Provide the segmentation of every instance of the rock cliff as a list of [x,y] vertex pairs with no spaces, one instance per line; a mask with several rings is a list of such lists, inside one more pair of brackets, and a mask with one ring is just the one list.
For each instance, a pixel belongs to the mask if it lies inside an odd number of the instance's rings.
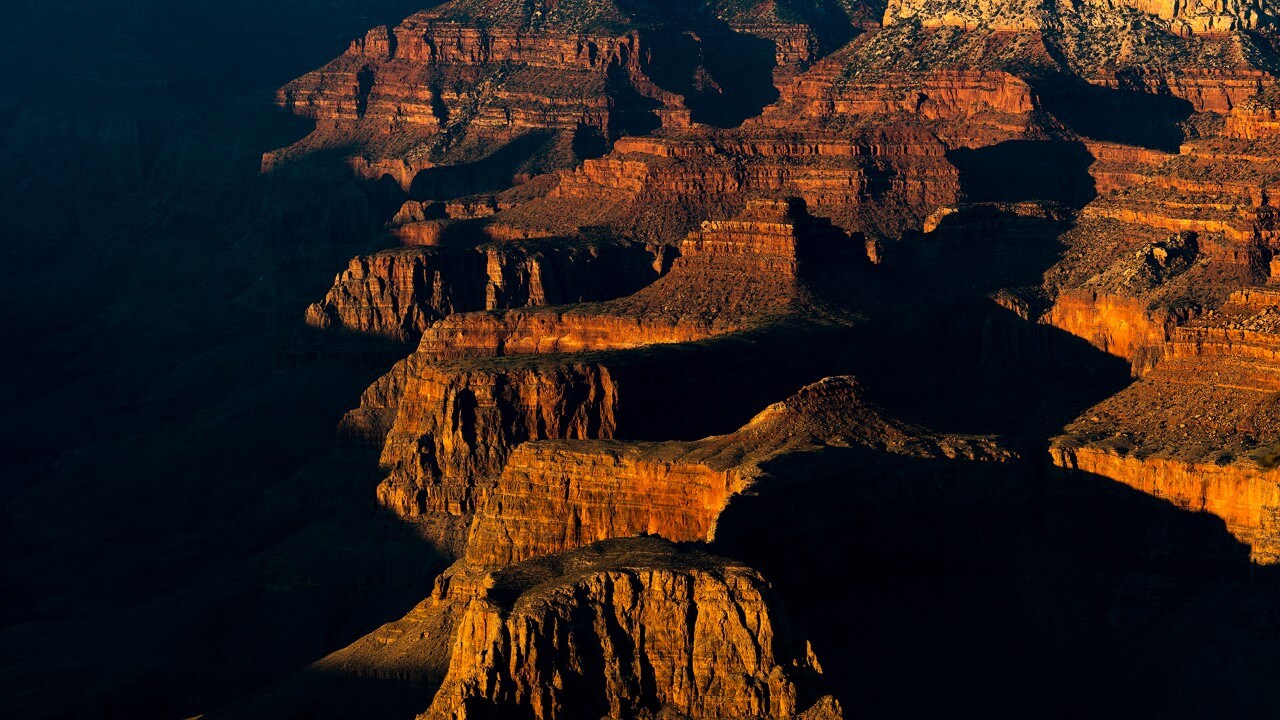
[[[652,389],[669,359],[649,349],[697,341],[771,325],[799,312],[813,300],[805,278],[844,268],[856,271],[863,248],[831,225],[809,217],[799,201],[758,201],[735,219],[709,222],[682,242],[682,253],[665,276],[634,295],[609,302],[572,307],[454,315],[437,322],[423,333],[417,351],[371,388],[345,423],[350,433],[383,443],[382,464],[392,472],[379,494],[384,503],[409,516],[429,509],[468,512],[475,506],[472,491],[478,479],[496,475],[513,446],[526,439],[613,438],[621,424],[649,423],[659,400],[673,391]],[[758,373],[733,356],[736,341],[688,347],[696,359],[684,371],[701,383],[711,379],[698,373],[723,374],[714,384],[744,380]],[[691,416],[703,422],[717,414],[711,408]],[[782,327],[764,332],[788,332]]]
[[404,340],[417,340],[430,324],[454,313],[517,307],[555,305],[607,299],[647,285],[663,267],[661,252],[641,246],[552,239],[522,242],[490,243],[471,249],[419,247],[399,248],[353,259],[338,277],[323,301],[307,308],[307,324],[322,328],[336,328]]
[[1120,2],[1092,2],[1066,6],[1023,0],[985,1],[977,2],[937,0],[892,0],[885,11],[884,25],[913,20],[928,25],[954,26],[966,29],[987,28],[1000,31],[1042,30],[1051,27],[1063,14],[1076,13],[1097,16],[1123,15],[1127,11],[1179,34],[1219,33],[1257,28],[1273,24],[1277,9],[1269,2],[1243,2],[1239,1],[1182,3],[1169,1],[1127,0]]
[[748,492],[772,459],[791,453],[801,453],[819,448],[861,446],[912,457],[1009,461],[1013,456],[989,438],[941,435],[888,417],[868,401],[855,379],[835,376],[805,387],[793,396],[766,409],[734,433],[686,443],[625,443],[614,441],[554,441],[523,444],[509,458],[503,472],[473,519],[464,557],[467,562],[480,566],[499,567],[542,555],[557,553],[609,538],[655,535],[675,541],[713,541],[719,517],[735,494]]
[[1144,379],[1081,415],[1055,443],[1055,461],[1061,466],[1105,476],[1187,508],[1220,516],[1235,536],[1249,545],[1256,560],[1270,563],[1280,559],[1280,536],[1275,525],[1277,468],[1275,449],[1280,439],[1276,402],[1280,395],[1280,322],[1280,295],[1270,290],[1253,289],[1233,293],[1222,307],[1172,329],[1161,360]]
[[[264,158],[267,171],[332,160],[360,179],[393,248],[356,258],[307,314],[308,323],[416,343],[344,416],[343,433],[380,449],[380,505],[457,558],[427,601],[315,667],[414,685],[420,717],[832,717],[870,696],[860,680],[921,668],[948,698],[999,674],[1043,688],[1018,651],[992,662],[989,637],[1018,637],[1096,658],[1142,634],[1143,620],[1179,605],[1162,588],[1191,593],[1179,568],[1234,583],[1240,568],[1280,560],[1276,470],[1280,409],[1280,248],[1274,75],[1280,64],[1267,1],[1207,4],[976,2],[534,2],[454,0],[358,39],[340,59],[283,87],[276,101],[317,124],[306,140]],[[780,596],[832,639],[818,647],[839,671],[833,698],[812,653],[783,615]],[[895,636],[923,622],[930,634],[906,645],[950,648],[948,673],[931,670]],[[1095,674],[1067,655],[1045,660],[1045,674],[1113,684],[1117,660]],[[899,664],[887,670],[863,654],[861,639],[877,637]],[[986,623],[953,628],[930,618],[951,605]],[[898,626],[871,630],[859,617],[865,596]],[[1063,624],[1053,631],[1018,605],[1050,608]],[[1008,701],[1028,715],[1047,694]]]
[[[566,718],[593,715],[620,717],[677,712],[682,717],[797,717],[816,703],[807,691],[820,671],[788,626],[767,583],[755,572],[737,563],[649,540],[602,544],[562,556],[516,566],[489,576],[487,594],[471,601],[457,628],[449,671],[425,718],[464,718],[496,708],[540,718]],[[838,716],[829,699],[815,708],[822,717]]]

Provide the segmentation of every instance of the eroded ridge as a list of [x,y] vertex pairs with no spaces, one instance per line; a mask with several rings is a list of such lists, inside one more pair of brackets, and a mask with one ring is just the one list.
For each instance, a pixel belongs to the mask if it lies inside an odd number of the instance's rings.
[[510,456],[501,476],[472,521],[464,559],[474,565],[499,567],[546,554],[553,554],[608,538],[657,535],[676,541],[714,541],[719,517],[735,495],[748,491],[767,474],[768,461],[788,454],[810,452],[823,447],[859,447],[911,457],[1003,462],[1015,457],[991,438],[942,435],[889,417],[867,400],[856,379],[841,376],[826,378],[773,405],[734,433],[690,442],[549,441],[523,444]]
[[[459,558],[415,610],[317,664],[344,672],[399,673],[428,689],[413,710],[431,719],[508,713],[537,717],[834,717],[842,709],[827,693],[815,653],[797,638],[761,570],[838,640],[822,650],[842,662],[840,688],[856,687],[859,630],[842,605],[854,582],[821,577],[827,549],[865,563],[885,585],[909,579],[889,607],[938,591],[951,599],[1022,570],[1045,587],[1015,587],[1064,610],[1064,627],[1096,633],[1091,641],[1045,633],[1065,647],[1113,648],[1131,596],[1139,616],[1164,602],[1126,563],[1165,567],[1176,543],[1118,554],[1110,539],[1186,529],[1173,506],[1218,516],[1230,534],[1201,523],[1185,537],[1206,542],[1202,571],[1217,574],[1279,560],[1280,276],[1273,187],[1279,177],[1273,41],[1267,4],[1190,5],[890,2],[879,28],[853,3],[751,3],[689,7],[658,18],[649,4],[452,1],[390,30],[376,30],[335,63],[288,86],[279,101],[319,122],[309,139],[268,159],[267,166],[327,148],[368,178],[390,176],[400,189],[387,230],[402,247],[356,259],[309,315],[310,323],[416,341],[415,351],[365,392],[343,429],[382,448],[378,501]],[[735,47],[760,93],[733,85]],[[842,32],[822,32],[818,16],[848,23]]]
[[1223,307],[1174,329],[1161,362],[1139,382],[1081,415],[1054,444],[1055,461],[1062,466],[1102,475],[1187,508],[1220,516],[1234,535],[1249,545],[1256,561],[1270,563],[1280,560],[1280,527],[1275,520],[1280,509],[1278,453],[1280,435],[1280,292],[1258,288],[1234,292]]
[[[733,334],[751,331],[787,334],[789,319],[802,319],[815,301],[807,276],[821,277],[843,268],[855,272],[865,256],[862,245],[824,221],[810,218],[799,200],[750,202],[745,212],[732,220],[710,221],[682,243],[682,253],[665,276],[638,293],[619,300],[567,308],[544,308],[452,315],[425,330],[416,351],[365,393],[361,406],[344,421],[350,432],[383,444],[382,463],[391,473],[379,492],[383,502],[410,516],[433,510],[467,513],[475,506],[472,491],[478,479],[496,475],[513,446],[527,439],[616,437],[620,429],[635,433],[654,421],[660,399],[678,397],[684,382],[662,391],[659,378],[679,366],[689,382],[744,380],[762,371],[738,356]],[[761,386],[786,382],[787,372]],[[795,335],[799,347],[817,340]],[[691,415],[706,423],[714,413]],[[655,349],[680,345],[666,353]]]
[[[673,4],[594,2],[567,5],[478,0],[454,0],[415,14],[393,28],[379,27],[353,43],[344,55],[280,89],[277,104],[317,122],[316,131],[295,146],[266,154],[264,170],[320,150],[343,154],[354,171],[369,178],[390,177],[406,191],[428,194],[445,188],[510,183],[511,168],[540,171],[564,166],[624,135],[642,134],[660,127],[688,127],[693,121],[735,125],[770,100],[774,74],[794,73],[848,34],[853,6],[802,4],[783,13],[772,3],[715,4],[702,2]],[[464,177],[430,172],[432,168],[487,159]]]

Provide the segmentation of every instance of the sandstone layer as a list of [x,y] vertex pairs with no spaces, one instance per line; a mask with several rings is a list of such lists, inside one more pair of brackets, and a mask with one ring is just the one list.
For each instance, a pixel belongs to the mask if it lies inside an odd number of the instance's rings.
[[1085,412],[1055,444],[1055,460],[1061,466],[1107,477],[1184,507],[1221,517],[1231,532],[1250,547],[1256,561],[1270,563],[1280,560],[1280,539],[1275,520],[1280,501],[1275,492],[1280,475],[1276,450],[1280,445],[1280,333],[1280,293],[1257,289],[1233,293],[1224,307],[1175,328],[1156,369],[1122,393]]
[[[668,356],[651,349],[696,341],[707,343],[672,352],[690,357],[685,372],[691,382],[711,381],[713,386],[746,379],[761,371],[735,356],[737,340],[710,344],[709,339],[758,328],[761,333],[787,333],[784,322],[814,300],[804,278],[857,267],[862,248],[829,224],[808,217],[799,201],[753,202],[738,219],[709,222],[682,243],[683,252],[666,275],[635,295],[596,305],[451,316],[426,329],[415,352],[365,393],[360,409],[349,414],[345,424],[351,433],[383,444],[382,463],[392,473],[379,492],[383,502],[410,516],[433,508],[465,513],[475,507],[472,492],[477,479],[496,475],[513,446],[526,439],[610,438],[645,427],[662,399],[675,396],[682,384],[655,390]],[[690,416],[695,425],[715,416],[713,407]],[[788,358],[782,367],[800,368],[799,358]],[[798,346],[813,342],[797,334]]]
[[[736,716],[779,718],[800,716],[814,701],[804,693],[820,669],[789,628],[766,581],[743,565],[693,551],[682,551],[656,540],[603,543],[574,553],[520,565],[489,575],[485,594],[470,601],[456,631],[450,668],[426,718],[463,718],[498,709],[539,718],[568,718],[599,714],[610,718],[670,713],[692,718]],[[817,705],[815,716],[838,717],[829,700]]]
[[734,433],[686,443],[626,443],[615,441],[553,441],[524,444],[509,457],[505,468],[472,521],[464,559],[474,565],[499,567],[543,555],[557,553],[608,538],[655,535],[675,541],[715,541],[718,518],[734,496],[750,490],[773,458],[823,447],[867,447],[883,452],[921,458],[960,458],[969,460],[1008,461],[1013,455],[987,438],[942,435],[887,417],[867,399],[854,378],[834,376],[805,387],[786,400],[771,406]]
[[409,247],[389,250],[353,259],[336,280],[324,300],[308,308],[306,318],[309,325],[321,328],[337,328],[401,340],[416,340],[430,324],[454,313],[528,306],[556,305],[607,299],[647,285],[662,270],[661,254],[638,246],[550,239],[538,241],[491,243],[473,249]]
[[[1241,568],[1280,561],[1276,464],[1280,438],[1280,318],[1275,78],[1280,62],[1268,4],[894,2],[877,8],[849,3],[528,3],[455,0],[359,39],[339,60],[284,87],[277,102],[317,123],[307,140],[264,158],[269,171],[308,157],[362,177],[394,248],[356,259],[307,315],[311,324],[416,342],[413,352],[375,382],[343,420],[344,433],[380,449],[379,503],[458,560],[416,608],[316,667],[418,684],[421,717],[820,717],[872,700],[859,678],[891,674],[860,643],[879,636],[900,668],[929,673],[940,697],[962,696],[995,675],[1029,682],[1008,707],[1034,715],[1048,696],[1023,659],[1061,647],[1042,672],[1117,698],[1116,669],[1128,663],[1158,677],[1157,660],[1091,662],[1164,621],[1182,570],[1234,583]],[[783,594],[836,671],[836,702],[778,600]],[[1005,616],[1036,628],[1028,644],[989,666],[978,661],[1023,631]],[[885,631],[867,628],[863,597],[887,616],[928,608]],[[951,648],[945,681],[905,645]],[[1062,622],[1052,633],[1020,606],[1042,606]],[[945,604],[989,624],[948,627]],[[936,716],[955,709],[912,698]]]

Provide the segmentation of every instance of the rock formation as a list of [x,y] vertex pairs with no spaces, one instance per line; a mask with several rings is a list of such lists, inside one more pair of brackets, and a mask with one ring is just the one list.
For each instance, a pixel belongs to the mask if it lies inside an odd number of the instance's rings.
[[751,490],[772,458],[822,447],[868,446],[884,452],[924,458],[938,457],[1006,461],[1013,457],[990,439],[938,435],[885,416],[866,400],[855,379],[835,376],[805,387],[791,398],[771,406],[735,433],[686,443],[625,443],[614,441],[549,441],[524,444],[509,457],[504,470],[473,519],[464,558],[474,565],[499,567],[542,555],[566,551],[598,540],[654,534],[675,541],[714,541],[717,521],[733,496]]
[[[359,409],[348,415],[346,426],[353,434],[383,443],[382,464],[391,471],[379,494],[383,502],[405,515],[418,515],[427,510],[471,511],[476,480],[497,474],[513,446],[527,439],[608,438],[656,412],[659,400],[673,390],[654,390],[668,360],[649,349],[765,328],[799,312],[812,300],[806,280],[839,268],[856,269],[863,248],[831,225],[808,217],[800,201],[755,201],[733,220],[709,221],[681,244],[682,253],[665,276],[636,294],[618,300],[563,309],[548,308],[454,315],[437,322],[423,333],[417,351],[366,392]],[[690,346],[689,372],[722,373],[715,383],[729,383],[753,376],[732,342]],[[702,418],[703,423],[716,414],[710,407]]]
[[1280,435],[1280,352],[1280,323],[1280,294],[1268,290],[1254,289],[1235,292],[1222,307],[1172,329],[1158,366],[1138,383],[1084,413],[1055,444],[1054,455],[1058,465],[1107,477],[1192,510],[1214,514],[1223,519],[1234,536],[1249,545],[1256,561],[1271,563],[1280,559],[1280,537],[1274,519],[1278,507],[1276,440]]
[[1178,34],[1219,33],[1257,28],[1273,24],[1277,9],[1269,2],[1216,2],[1202,3],[1152,2],[1093,2],[1068,6],[1065,12],[1052,4],[1014,0],[1010,2],[947,2],[943,0],[907,1],[890,0],[884,18],[884,24],[915,20],[927,25],[952,26],[967,29],[984,28],[1008,32],[1045,29],[1061,14],[1075,13],[1101,15],[1122,13],[1132,10]]
[[638,245],[547,240],[485,244],[469,249],[406,247],[355,258],[337,278],[323,301],[307,308],[307,324],[321,328],[335,327],[402,340],[416,340],[429,325],[453,313],[530,306],[555,305],[605,299],[648,284],[662,268],[662,254]]
[[[200,625],[246,636],[237,603],[286,608],[299,635],[309,612],[331,618],[305,647],[247,680],[270,638],[198,644],[184,673],[212,685],[233,674],[248,696],[222,711],[197,703],[200,681],[186,679],[159,714],[216,717],[637,718],[1039,716],[1220,716],[1280,714],[1274,628],[1280,554],[1280,151],[1277,114],[1280,39],[1269,0],[1207,3],[782,0],[451,0],[363,33],[340,56],[278,89],[276,105],[313,125],[302,139],[260,157],[262,196],[239,197],[222,215],[251,214],[253,231],[225,247],[309,276],[253,274],[191,312],[230,303],[246,317],[289,317],[288,336],[260,353],[253,392],[221,405],[221,375],[207,372],[214,398],[178,430],[157,432],[179,475],[240,474],[206,504],[231,520],[182,535],[182,547],[205,548],[250,526],[244,562]],[[307,400],[252,440],[295,458],[293,427],[342,419],[338,447],[286,481],[263,449],[260,488],[249,462],[207,457],[252,444],[204,432],[290,406],[291,388],[343,401],[322,418]],[[122,153],[121,178],[168,188],[138,125],[102,127]],[[128,507],[160,495],[157,481],[117,498],[101,521],[137,547],[163,535],[151,517],[135,532]],[[37,528],[38,507],[81,504],[69,527],[94,514],[60,485],[39,485],[3,527]],[[72,452],[14,454],[63,478],[100,461],[90,442]],[[135,228],[106,213],[97,256],[106,260]],[[100,402],[125,419],[154,389],[139,383]],[[291,605],[332,563],[335,577],[319,610]],[[400,562],[378,556],[383,532],[421,551]],[[181,399],[156,388],[153,425],[166,427]],[[79,386],[69,383],[44,417],[64,419]],[[336,269],[329,292],[300,300],[269,277],[310,293]],[[293,371],[318,356],[343,369],[302,374]],[[201,516],[209,481],[181,496]],[[42,559],[25,548],[6,584]],[[242,498],[265,498],[248,521],[237,515]],[[33,133],[43,122],[21,114],[13,134]],[[0,632],[43,638],[37,621]],[[48,714],[71,717],[80,706],[51,704]],[[98,435],[123,432],[111,414]],[[44,378],[33,360],[18,379]],[[119,285],[149,286],[122,270]]]
[[484,594],[471,600],[457,626],[449,671],[425,718],[463,718],[494,711],[514,712],[538,718],[623,717],[667,713],[693,718],[736,716],[779,718],[806,716],[839,717],[830,699],[814,702],[803,693],[821,670],[787,625],[767,584],[757,573],[740,564],[695,552],[681,551],[655,539],[595,545],[573,553],[511,567],[486,577]]
[[[1273,74],[1280,64],[1266,34],[1272,11],[1264,4],[1205,5],[892,2],[882,11],[849,3],[690,5],[450,2],[357,41],[343,57],[283,88],[278,102],[318,122],[308,139],[266,158],[266,167],[336,151],[358,176],[394,180],[386,228],[394,248],[356,259],[307,315],[310,324],[413,341],[416,349],[374,384],[342,422],[344,433],[381,447],[379,501],[459,557],[428,601],[318,666],[364,673],[397,666],[434,690],[427,718],[510,713],[540,717],[789,716],[840,713],[834,699],[818,700],[816,660],[800,649],[758,571],[665,542],[708,544],[785,577],[792,592],[821,585],[789,572],[765,537],[807,548],[835,537],[847,548],[876,547],[875,532],[895,539],[876,563],[923,552],[966,567],[993,562],[990,548],[944,551],[945,541],[889,526],[886,517],[925,523],[934,505],[981,506],[995,494],[1039,508],[1047,488],[1101,477],[1184,508],[1215,514],[1260,563],[1280,558],[1274,487],[1275,292],[1257,287],[1277,274]],[[990,526],[948,513],[938,532],[983,535]],[[1072,519],[1027,531],[1032,544],[1051,543]],[[822,601],[800,595],[809,616],[833,620]],[[796,508],[794,496],[826,497],[828,508]],[[1044,449],[1061,471],[1043,479]],[[840,513],[862,518],[862,527],[841,528]],[[778,501],[782,522],[761,506]]]

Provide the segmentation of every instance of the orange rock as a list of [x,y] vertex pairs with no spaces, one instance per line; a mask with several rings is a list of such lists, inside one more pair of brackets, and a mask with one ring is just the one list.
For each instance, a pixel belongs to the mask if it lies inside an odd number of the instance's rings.
[[1161,356],[1165,345],[1176,326],[1176,319],[1165,311],[1151,311],[1146,301],[1133,297],[1107,295],[1085,290],[1063,293],[1043,317],[1042,321],[1086,340],[1102,351],[1124,358],[1130,362],[1135,374],[1140,374],[1154,366]]
[[[750,717],[785,718],[801,716],[802,687],[812,686],[820,670],[790,629],[769,586],[757,573],[740,564],[694,551],[683,551],[653,539],[599,545],[492,574],[483,583],[486,592],[471,600],[455,632],[449,671],[425,718],[469,718],[479,704],[545,720],[587,716],[623,717],[660,710],[690,718]],[[814,704],[812,717],[839,717],[838,707],[828,699]]]
[[642,286],[656,277],[659,265],[654,250],[635,245],[551,240],[486,244],[474,249],[438,248],[402,248],[353,259],[346,270],[338,276],[323,301],[307,308],[307,324],[322,328],[335,327],[402,340],[416,340],[430,324],[451,314],[464,311],[570,303],[602,299]]
[[1053,450],[1054,460],[1060,467],[1106,477],[1190,511],[1210,513],[1223,520],[1231,534],[1249,546],[1255,562],[1270,564],[1280,561],[1280,470],[1274,467],[1267,469],[1250,462],[1196,462],[1160,457],[1141,457],[1093,447],[1076,448],[1060,445]]
[[820,447],[864,446],[901,455],[1004,461],[1013,457],[988,438],[940,435],[888,417],[866,400],[857,382],[848,377],[832,377],[807,386],[788,399],[767,408],[735,433],[692,442],[628,443],[613,441],[558,441],[527,443],[511,454],[502,473],[479,507],[470,529],[464,560],[476,566],[498,567],[612,538],[656,535],[675,541],[714,541],[718,518],[733,496],[748,490],[766,472],[767,462],[783,454],[808,452]]

